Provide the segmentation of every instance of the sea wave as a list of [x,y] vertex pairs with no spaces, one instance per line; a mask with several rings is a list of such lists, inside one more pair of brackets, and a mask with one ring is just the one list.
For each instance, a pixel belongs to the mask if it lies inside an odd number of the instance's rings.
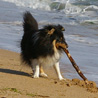
[[94,2],[98,2],[97,0],[93,0],[93,3],[92,0],[27,0],[29,1],[25,0],[2,0],[5,1],[14,3],[18,6],[29,7],[34,9],[49,10],[47,11],[56,10],[65,10],[66,12],[73,13],[71,12],[75,13],[73,12],[79,12],[90,9],[93,10],[91,9],[96,9],[94,10],[98,9],[98,7],[97,3]]
[[17,6],[21,7],[25,7],[39,10],[50,11],[57,11],[62,13],[62,11],[65,15],[65,17],[67,16],[70,20],[74,19],[74,22],[77,23],[84,24],[86,23],[95,25],[98,24],[97,21],[98,23],[98,0],[92,0],[94,1],[90,0],[2,0],[4,1],[13,3]]

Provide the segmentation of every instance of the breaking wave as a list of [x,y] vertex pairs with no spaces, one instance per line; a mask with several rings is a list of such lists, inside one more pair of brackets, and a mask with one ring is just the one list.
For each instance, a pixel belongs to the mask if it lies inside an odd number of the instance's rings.
[[49,11],[57,11],[65,13],[65,15],[71,19],[77,20],[75,21],[81,24],[98,24],[98,0],[2,0],[4,1],[13,3],[17,6],[24,7],[26,7],[34,9]]

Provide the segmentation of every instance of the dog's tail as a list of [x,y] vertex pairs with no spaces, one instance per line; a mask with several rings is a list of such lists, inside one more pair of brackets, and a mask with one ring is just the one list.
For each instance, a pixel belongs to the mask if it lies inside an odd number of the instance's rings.
[[31,65],[30,56],[30,54],[28,54],[27,49],[27,43],[28,43],[30,38],[32,35],[32,33],[36,32],[38,29],[38,24],[34,17],[32,16],[30,12],[28,12],[28,11],[24,13],[23,18],[23,28],[24,32],[21,42],[20,46],[21,48],[21,56],[22,62],[27,63],[29,65]]
[[27,33],[33,31],[37,31],[38,29],[38,24],[34,17],[32,16],[30,12],[29,13],[28,11],[24,13],[23,18],[23,25],[24,33]]

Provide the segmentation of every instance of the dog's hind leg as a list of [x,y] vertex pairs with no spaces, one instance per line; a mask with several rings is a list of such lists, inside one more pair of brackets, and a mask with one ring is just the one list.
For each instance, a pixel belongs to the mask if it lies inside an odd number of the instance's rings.
[[46,73],[45,75],[45,73],[42,66],[40,64],[40,77],[48,77]]
[[32,64],[33,72],[33,76],[31,77],[35,78],[39,78],[39,65],[37,61],[38,60],[33,60]]
[[54,66],[55,69],[58,76],[59,80],[67,80],[63,78],[61,74],[59,66],[59,62],[57,62]]

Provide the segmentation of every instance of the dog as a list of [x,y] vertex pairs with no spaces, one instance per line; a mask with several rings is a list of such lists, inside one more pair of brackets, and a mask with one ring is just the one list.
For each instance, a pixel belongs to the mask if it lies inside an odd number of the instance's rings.
[[47,25],[42,28],[43,29],[38,29],[38,24],[36,20],[32,15],[31,13],[27,11],[27,12],[24,13],[23,18],[23,28],[24,32],[21,42],[21,54],[22,62],[26,63],[26,64],[32,68],[33,72],[33,78],[39,78],[39,76],[43,76],[47,77],[47,73],[46,75],[43,69],[43,66],[54,66],[55,69],[58,77],[60,81],[64,79],[61,74],[59,66],[59,61],[61,57],[61,55],[63,51],[61,47],[57,46],[57,43],[64,44],[67,49],[68,47],[68,45],[65,40],[63,33],[64,29],[62,25]]

